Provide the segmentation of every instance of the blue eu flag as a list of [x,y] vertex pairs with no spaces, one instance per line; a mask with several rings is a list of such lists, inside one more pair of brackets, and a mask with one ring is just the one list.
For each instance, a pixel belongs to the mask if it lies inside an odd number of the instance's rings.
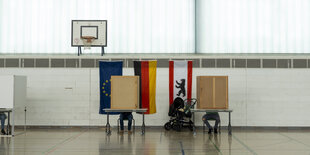
[[[122,70],[123,62],[121,61],[99,61],[100,79],[100,103],[99,114],[105,114],[107,113],[103,111],[103,109],[112,107],[111,106],[111,97],[110,99],[111,91],[111,76],[114,75],[122,75]],[[111,114],[120,114],[118,113],[108,113]]]

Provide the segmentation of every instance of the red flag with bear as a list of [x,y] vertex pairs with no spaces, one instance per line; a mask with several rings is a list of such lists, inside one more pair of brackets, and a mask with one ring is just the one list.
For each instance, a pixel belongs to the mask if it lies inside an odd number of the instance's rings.
[[169,105],[171,105],[176,97],[181,97],[183,100],[188,99],[188,100],[191,99],[192,87],[192,61],[188,61],[184,60],[185,61],[169,61]]

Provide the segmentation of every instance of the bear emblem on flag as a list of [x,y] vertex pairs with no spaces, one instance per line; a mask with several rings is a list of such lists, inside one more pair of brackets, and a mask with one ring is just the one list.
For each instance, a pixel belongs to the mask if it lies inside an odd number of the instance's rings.
[[176,79],[176,84],[178,85],[175,85],[175,87],[180,89],[177,95],[178,96],[180,96],[182,93],[184,98],[186,96],[185,87],[185,79],[180,79],[181,83],[179,83]]

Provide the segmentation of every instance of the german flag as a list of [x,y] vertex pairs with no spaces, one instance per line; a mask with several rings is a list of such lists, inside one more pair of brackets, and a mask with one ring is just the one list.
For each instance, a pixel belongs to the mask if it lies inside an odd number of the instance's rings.
[[157,61],[134,61],[134,71],[136,76],[140,76],[140,99],[139,108],[144,108],[148,109],[146,113],[145,111],[145,114],[152,114],[156,113],[156,103],[155,99],[156,95],[156,73]]

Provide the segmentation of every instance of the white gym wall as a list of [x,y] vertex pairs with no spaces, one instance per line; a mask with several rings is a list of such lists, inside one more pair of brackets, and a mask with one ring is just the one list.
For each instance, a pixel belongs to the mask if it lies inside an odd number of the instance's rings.
[[[235,111],[232,114],[232,126],[308,126],[310,122],[308,115],[308,110],[310,107],[310,88],[310,74],[309,69],[269,69],[229,68],[225,69],[217,68],[193,68],[193,77],[200,75],[229,75],[229,107]],[[27,94],[27,125],[52,126],[104,126],[106,122],[106,116],[98,114],[99,109],[99,68],[88,69],[76,68],[72,69],[64,68],[46,68],[42,69],[36,68],[4,68],[0,70],[0,75],[14,74],[27,76]],[[153,115],[146,115],[147,126],[162,126],[165,122],[169,120],[168,113],[168,81],[169,77],[168,68],[157,68],[157,91],[156,99],[157,113]],[[133,75],[133,68],[124,68],[124,75]],[[196,78],[193,78],[193,97],[196,97]],[[223,126],[227,124],[227,114],[221,114]],[[196,114],[196,122],[200,126],[202,114]],[[134,115],[138,126],[141,122],[141,116]],[[117,116],[112,116],[111,121],[112,125],[115,125]]]
[[[57,0],[0,0],[0,54],[5,56],[0,58],[0,75],[27,75],[27,124],[43,126],[104,126],[106,122],[106,117],[98,114],[99,109],[99,68],[52,68],[48,66],[44,68],[38,68],[34,65],[24,69],[20,62],[17,66],[9,66],[7,62],[22,56],[28,54],[25,58],[34,59],[36,53],[43,54],[69,54],[64,59],[79,59],[71,55],[78,53],[76,48],[71,47],[71,20],[108,20],[108,45],[106,49],[107,57],[99,57],[100,48],[93,48],[85,53],[95,53],[95,59],[115,57],[121,59],[125,57],[135,59],[134,55],[127,56],[127,53],[155,53],[159,53],[158,57],[163,56],[167,53],[176,53],[172,58],[180,53],[198,53],[195,58],[202,56],[206,58],[213,56],[231,58],[226,53],[243,53],[235,56],[257,59],[260,55],[252,56],[248,53],[260,53],[268,59],[273,56],[281,58],[282,53],[294,53],[283,58],[288,59],[295,56],[307,63],[304,68],[249,68],[193,68],[193,97],[196,97],[196,75],[229,75],[229,105],[234,111],[232,115],[232,126],[309,126],[310,118],[308,117],[310,86],[309,58],[310,48],[310,1],[306,0],[205,0],[82,0],[75,1]],[[147,125],[162,126],[168,119],[168,68],[157,68],[157,113],[146,117]],[[124,75],[133,75],[133,68],[124,68]],[[227,114],[222,114],[222,125],[227,124]],[[201,123],[200,119],[202,114],[197,114],[196,123]],[[137,125],[141,123],[141,117],[136,115]],[[115,125],[117,117],[112,117],[112,125]],[[184,54],[187,60],[192,58]],[[12,57],[5,54],[18,55]],[[80,57],[87,58],[87,54]]]

